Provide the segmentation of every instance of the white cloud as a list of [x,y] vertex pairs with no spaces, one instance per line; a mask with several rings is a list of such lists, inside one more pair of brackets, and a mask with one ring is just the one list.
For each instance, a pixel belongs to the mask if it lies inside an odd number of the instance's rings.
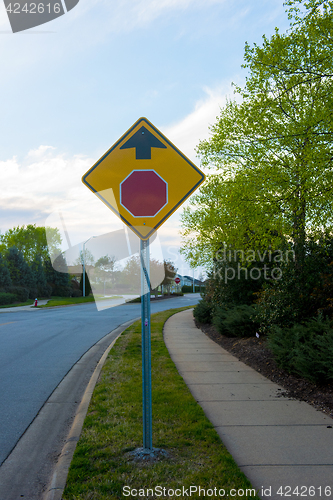
[[[202,7],[206,8],[210,5],[215,4],[224,4],[226,0],[152,0],[148,1],[144,0],[137,0],[135,3],[131,0],[127,2],[127,7],[130,6],[132,9],[132,16],[133,14],[132,22],[140,25],[149,23],[167,12],[185,10],[191,7],[194,8],[200,8]],[[129,12],[126,7],[125,11]],[[124,7],[124,1],[122,5]]]
[[[2,193],[0,201],[0,225],[2,232],[16,225],[40,223],[52,214],[51,220],[57,225],[60,220],[59,211],[62,214],[73,245],[94,235],[98,235],[122,228],[122,224],[116,216],[95,196],[82,184],[81,177],[97,160],[80,155],[69,156],[58,152],[56,148],[42,144],[39,148],[29,151],[21,162],[16,157],[0,162],[0,168],[2,183]],[[224,84],[214,89],[204,88],[205,96],[195,104],[193,111],[177,123],[163,128],[163,133],[184,153],[195,162],[195,148],[201,139],[209,137],[209,124],[213,124],[227,98],[232,96],[232,87]],[[180,245],[180,216],[182,208],[175,212],[158,231],[165,253],[171,248],[171,256]],[[178,264],[185,265],[182,258],[178,257]],[[31,218],[36,216],[38,220]]]
[[[218,4],[222,5],[226,3],[226,0],[123,0],[120,2],[116,0],[91,0],[88,2],[81,0],[78,5],[65,16],[61,16],[57,22],[66,23],[76,23],[78,18],[87,17],[87,23],[93,22],[93,14],[98,19],[99,23],[103,25],[103,32],[108,25],[107,31],[115,31],[132,30],[138,26],[143,27],[169,12],[183,11],[189,8],[206,8],[210,5]],[[10,29],[10,25],[4,4],[1,1],[0,8],[0,28],[6,29]],[[56,29],[56,25],[53,20],[53,29]],[[44,29],[51,29],[51,24],[48,24],[48,28]],[[42,30],[44,27],[41,27],[36,30]],[[100,28],[99,33],[102,33]]]
[[[0,0],[0,37],[6,37],[6,44],[0,44],[0,52],[2,68],[2,85],[9,79],[19,79],[22,72],[30,71],[34,65],[38,74],[40,70],[40,60],[47,67],[52,60],[53,65],[62,64],[66,54],[85,53],[89,46],[89,52],[94,45],[110,44],[110,38],[125,34],[130,34],[135,30],[148,29],[151,24],[163,20],[168,16],[177,16],[188,10],[206,9],[212,5],[225,4],[226,0],[99,0],[80,1],[76,7],[69,12],[55,20],[32,29],[12,34],[4,3]],[[14,68],[12,64],[14,59],[16,63]],[[36,34],[41,36],[24,36]]]
[[[46,195],[49,199],[58,198],[60,192],[68,194],[80,183],[81,177],[87,168],[93,164],[93,160],[78,155],[68,158],[62,154],[56,153],[55,147],[47,146],[40,146],[38,149],[29,151],[21,164],[15,157],[6,161],[0,161],[0,168],[2,180],[5,180],[5,190],[2,194],[2,200],[14,197],[19,193],[21,198],[34,196],[36,199]],[[68,189],[64,192],[64,186]]]
[[179,122],[167,127],[163,128],[163,133],[187,156],[196,163],[196,156],[195,149],[198,145],[200,140],[208,139],[209,135],[209,126],[215,123],[220,113],[220,109],[226,103],[226,99],[235,97],[233,94],[233,89],[230,84],[223,84],[214,89],[204,88],[206,96],[196,103],[193,111]]
[[[2,192],[0,200],[0,228],[2,233],[12,227],[30,224],[45,225],[59,228],[64,242],[66,243],[63,221],[72,246],[82,242],[93,236],[100,235],[123,228],[123,224],[113,212],[108,208],[82,184],[81,179],[83,174],[93,165],[96,160],[78,155],[70,157],[60,153],[52,146],[40,146],[39,148],[29,151],[21,163],[16,157],[0,162],[0,173],[2,181]],[[188,266],[178,252],[180,244],[179,230],[180,226],[179,218],[181,208],[162,225],[158,232],[162,246],[164,258],[172,260],[184,273],[188,271]]]
[[57,148],[55,148],[51,146],[47,146],[41,145],[40,147],[34,150],[30,150],[27,155],[27,159],[41,159],[46,156],[46,153],[50,153],[56,149]]
[[10,30],[10,26],[7,14],[6,13],[5,9],[1,8],[0,13],[0,30]]
[[[218,4],[222,5],[226,3],[226,0],[123,0],[120,2],[116,0],[91,0],[88,2],[81,0],[75,8],[70,11],[70,15],[63,16],[62,20],[66,20],[70,22],[93,11],[102,13],[104,9],[108,10],[112,15],[109,21],[115,28],[120,18],[129,26],[150,22],[167,12],[184,10],[188,8],[205,8],[210,5]],[[1,1],[0,10],[0,27],[10,28],[10,25],[4,4]]]
[[2,183],[2,191],[0,201],[0,227],[2,234],[11,227],[31,224],[57,226],[63,234],[63,220],[71,241],[71,245],[75,245],[87,239],[93,235],[100,235],[123,228],[123,224],[113,212],[109,209],[82,183],[81,178],[96,160],[81,155],[67,156],[58,152],[53,146],[40,146],[39,148],[29,151],[21,163],[16,157],[5,161],[0,161],[0,172]]
[[[64,21],[71,23],[79,17],[86,16],[86,27],[93,27],[95,20],[98,20],[98,29],[95,33],[96,38],[103,37],[108,33],[129,32],[138,28],[145,28],[157,19],[163,16],[183,11],[187,9],[206,9],[211,5],[217,4],[222,5],[227,4],[226,0],[122,0],[121,2],[114,0],[90,0],[90,2],[85,2],[81,1],[76,8],[71,11],[71,16],[64,16]],[[91,39],[89,36],[89,41],[91,44]]]
[[[73,195],[77,196],[81,181],[81,177],[94,162],[90,159],[77,155],[69,158],[56,152],[55,148],[48,146],[41,146],[37,149],[29,151],[21,163],[16,157],[0,162],[0,168],[2,184],[2,190],[0,202],[0,208],[2,212],[1,225],[3,230],[7,211],[16,211],[22,218],[22,213],[26,212],[27,216],[33,212],[46,215],[57,207],[67,202]],[[27,224],[35,221],[23,220],[19,223]]]

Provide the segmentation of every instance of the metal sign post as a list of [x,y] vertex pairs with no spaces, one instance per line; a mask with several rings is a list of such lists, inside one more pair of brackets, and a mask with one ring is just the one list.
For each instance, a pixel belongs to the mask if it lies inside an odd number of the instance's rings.
[[149,240],[140,240],[141,279],[141,311],[142,333],[142,378],[143,400],[143,447],[147,449],[152,449],[152,401],[151,378],[151,343],[150,310],[150,268],[149,245]]
[[157,230],[185,201],[205,179],[203,172],[197,167],[150,122],[143,116],[86,172],[82,179],[83,183],[121,219],[141,240],[140,248],[141,270],[141,307],[142,329],[142,364],[143,386],[143,447],[152,451],[152,403],[151,380],[150,296],[149,253],[149,239]]

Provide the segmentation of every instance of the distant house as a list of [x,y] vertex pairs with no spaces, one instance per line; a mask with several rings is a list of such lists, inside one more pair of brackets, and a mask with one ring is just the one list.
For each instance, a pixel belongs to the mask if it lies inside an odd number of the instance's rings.
[[[177,277],[181,280],[180,285],[183,286],[193,286],[193,277],[192,277],[185,275],[183,276],[179,274],[177,274],[176,277]],[[194,279],[194,285],[197,286],[203,286],[205,285],[204,281],[201,281],[195,278]]]

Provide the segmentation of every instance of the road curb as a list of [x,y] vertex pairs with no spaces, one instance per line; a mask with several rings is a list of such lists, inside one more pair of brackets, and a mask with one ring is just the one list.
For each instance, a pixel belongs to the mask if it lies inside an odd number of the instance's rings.
[[121,325],[110,333],[111,334],[118,333],[116,338],[112,342],[106,349],[95,369],[92,375],[84,393],[65,443],[54,471],[46,493],[43,498],[43,500],[62,500],[62,495],[65,488],[69,469],[77,443],[80,437],[83,425],[94,389],[104,364],[111,349],[124,330],[134,323],[137,319],[126,322]]

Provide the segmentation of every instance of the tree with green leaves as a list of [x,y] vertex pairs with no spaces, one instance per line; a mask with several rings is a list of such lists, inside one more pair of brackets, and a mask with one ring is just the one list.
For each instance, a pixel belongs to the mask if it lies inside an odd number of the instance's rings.
[[51,293],[52,289],[50,285],[47,285],[46,277],[41,257],[38,254],[34,259],[31,265],[31,270],[33,274],[37,289],[37,297],[49,297]]
[[70,275],[68,274],[68,270],[65,258],[60,252],[56,260],[56,271],[50,259],[47,259],[44,264],[44,267],[47,284],[52,288],[51,295],[56,296],[70,296],[71,292],[70,281]]
[[126,264],[118,278],[120,286],[125,286],[126,289],[135,293],[140,293],[141,287],[141,272],[140,255],[133,255],[127,260]]
[[[226,180],[222,175],[214,174],[208,175],[205,184],[200,188],[199,192],[192,197],[189,204],[185,207],[181,216],[182,226],[183,246],[181,252],[194,266],[201,265],[209,268],[218,256],[219,252],[227,246],[238,249],[253,248],[264,251],[268,243],[271,245],[273,238],[276,246],[283,241],[283,223],[278,218],[273,207],[256,202],[258,195],[258,191],[255,185],[249,181],[246,174],[238,173]],[[257,220],[262,221],[263,231],[258,231]]]
[[[29,224],[31,225],[18,226],[10,229],[0,236],[0,252],[3,252],[14,246],[20,251],[27,263],[32,262],[37,255],[41,256],[42,261],[45,262],[49,256],[59,248],[61,243],[61,237],[58,229],[41,227]],[[48,238],[46,238],[46,231],[47,229]]]
[[[271,38],[263,37],[262,46],[246,46],[244,67],[250,71],[244,88],[235,87],[242,102],[229,100],[221,112],[218,120],[211,128],[211,137],[199,144],[198,151],[204,167],[216,169],[192,203],[192,209],[186,209],[183,216],[184,253],[194,263],[199,262],[204,250],[211,263],[215,252],[224,242],[238,248],[278,247],[285,239],[291,242],[295,251],[295,265],[301,276],[304,259],[305,242],[308,234],[314,234],[324,228],[333,230],[333,96],[332,19],[333,7],[331,1],[299,0],[288,0],[291,28],[286,34],[280,34],[278,28]],[[214,215],[214,203],[218,207]],[[213,198],[208,200],[210,190]],[[199,251],[195,252],[196,244]]]
[[0,253],[0,288],[3,289],[12,285],[12,281],[11,279],[9,270],[6,261],[2,256]]
[[15,247],[11,247],[6,254],[6,260],[10,275],[13,285],[21,287],[25,287],[31,291],[31,295],[33,295],[36,288],[36,284],[35,277],[31,269],[25,260],[21,252]]
[[166,288],[167,291],[170,295],[170,289],[173,284],[174,284],[174,280],[177,272],[177,268],[175,267],[174,263],[168,260],[164,260],[163,264],[164,266],[164,274],[165,276],[162,282],[162,286]]
[[106,255],[101,257],[97,260],[91,273],[92,282],[96,288],[102,293],[106,294],[107,290],[111,291],[115,282],[115,272],[116,258],[113,256]]
[[[174,265],[171,261],[164,261],[162,262],[151,257],[149,266],[150,272],[151,290],[157,297],[158,287],[162,284],[169,291],[170,285],[176,274],[176,269]],[[141,294],[141,264],[139,255],[134,255],[128,259],[126,264],[120,275],[118,277],[118,283],[120,287],[125,285],[129,292],[130,291],[137,294]]]
[[108,273],[113,271],[115,266],[116,260],[115,256],[110,257],[109,255],[106,255],[101,257],[96,261],[95,266],[97,268],[103,272],[104,272]]

